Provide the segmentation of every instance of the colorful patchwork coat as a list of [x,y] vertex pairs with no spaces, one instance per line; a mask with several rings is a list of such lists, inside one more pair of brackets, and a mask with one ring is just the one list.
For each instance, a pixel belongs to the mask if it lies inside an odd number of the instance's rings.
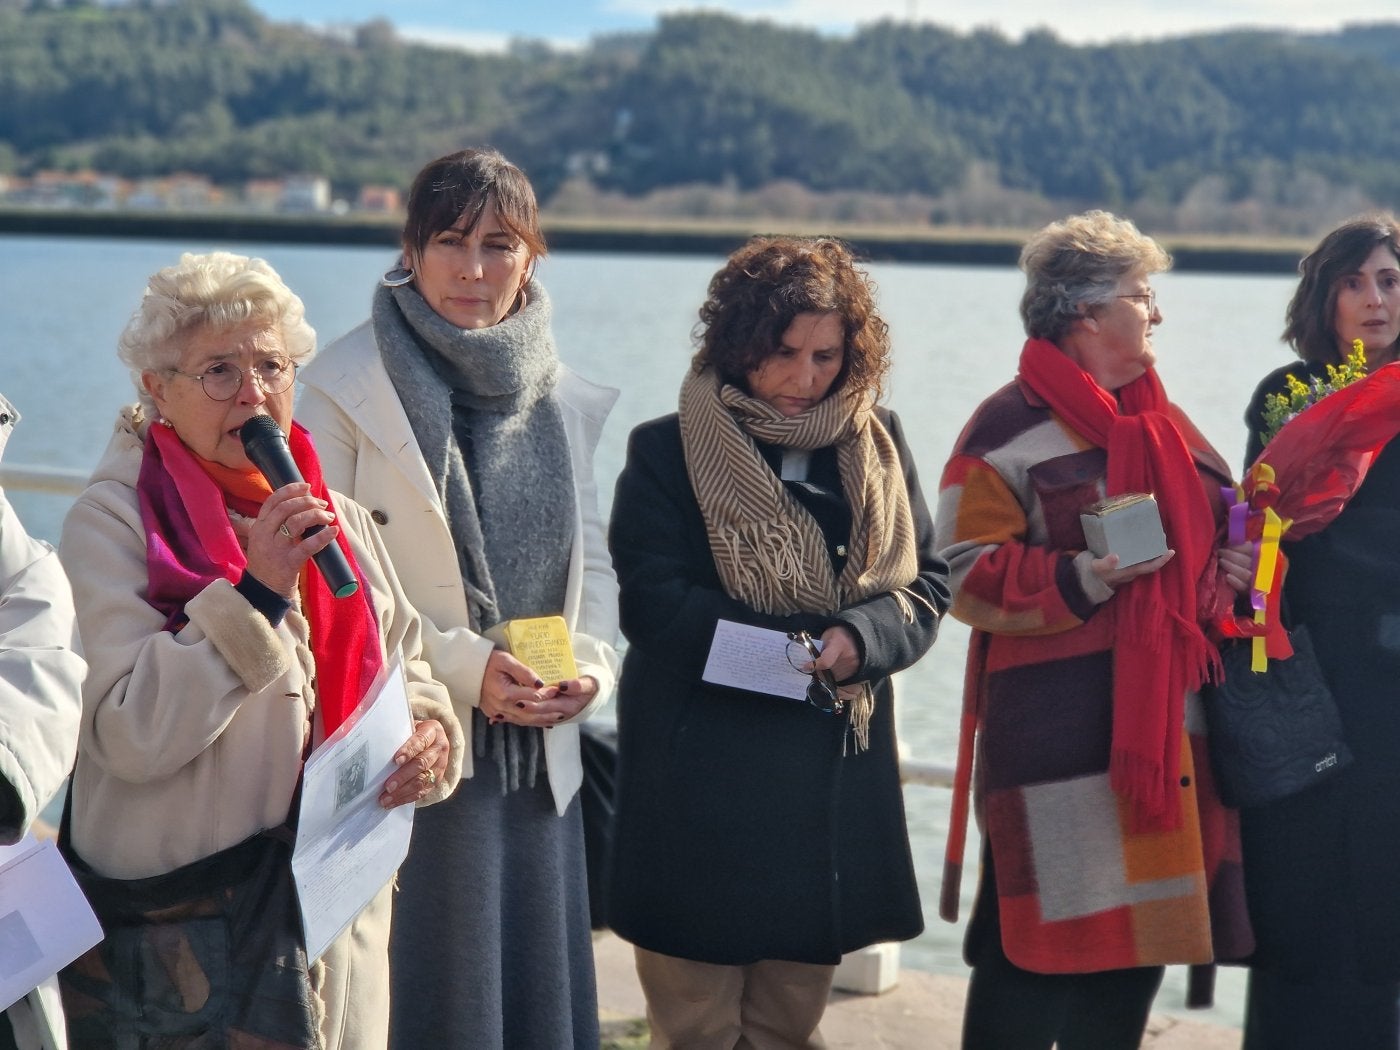
[[[1128,809],[1108,786],[1114,661],[1132,659],[1132,652],[1114,651],[1114,592],[1091,573],[1079,513],[1105,495],[1106,452],[1073,433],[1027,386],[1015,381],[987,398],[967,423],[942,478],[935,528],[953,576],[955,616],[972,626],[963,734],[975,733],[977,815],[992,858],[1004,953],[1022,969],[1043,973],[1079,973],[1166,963],[1202,963],[1247,955],[1252,946],[1243,896],[1237,817],[1218,800],[1204,746],[1204,725],[1199,696],[1188,696],[1181,768],[1182,826],[1169,832],[1135,832]],[[1174,412],[1219,520],[1224,520],[1219,487],[1229,483],[1229,469],[1178,409]],[[1228,598],[1212,578],[1204,587],[1203,625]],[[962,784],[974,749],[960,748]],[[953,878],[962,859],[949,853]],[[956,819],[952,841],[961,851]]]

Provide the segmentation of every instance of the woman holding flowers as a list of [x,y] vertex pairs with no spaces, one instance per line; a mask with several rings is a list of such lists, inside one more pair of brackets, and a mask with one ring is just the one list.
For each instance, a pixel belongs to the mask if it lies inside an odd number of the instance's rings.
[[[1249,953],[1235,817],[1219,801],[1203,748],[1198,690],[1217,661],[1207,628],[1247,583],[1248,556],[1220,548],[1228,467],[1164,392],[1154,369],[1153,330],[1163,320],[1149,278],[1171,264],[1166,252],[1127,221],[1097,210],[1052,224],[1031,237],[1020,257],[1028,281],[1020,306],[1027,334],[1016,378],[977,408],[943,473],[935,530],[954,577],[953,614],[973,627],[943,905],[944,918],[955,919],[975,736],[978,810],[985,841],[981,883],[964,950],[972,969],[962,1037],[967,1050],[1047,1050],[1051,1047],[1124,1050],[1138,1047],[1166,963],[1204,964]],[[1079,514],[1104,497],[1133,492],[1155,493],[1169,550],[1158,558],[1129,565],[1088,552]]]
[[[1244,1044],[1247,1050],[1285,1050],[1296,1047],[1396,1047],[1400,1018],[1400,718],[1395,691],[1400,665],[1400,442],[1385,439],[1400,426],[1399,374],[1385,366],[1396,360],[1400,326],[1400,224],[1387,214],[1350,221],[1328,234],[1300,264],[1301,280],[1288,309],[1284,337],[1302,361],[1274,371],[1261,382],[1247,411],[1250,464],[1260,459],[1276,469],[1280,500],[1331,504],[1331,523],[1292,543],[1285,532],[1283,548],[1289,563],[1283,592],[1291,623],[1306,623],[1318,658],[1340,711],[1354,763],[1347,770],[1294,796],[1241,813],[1247,893],[1258,944],[1251,966]],[[1277,396],[1289,397],[1290,379],[1310,389],[1303,401],[1316,401],[1283,428],[1303,454],[1296,465],[1285,461],[1280,444],[1265,445]],[[1339,396],[1327,392],[1359,340],[1370,376]],[[1333,468],[1321,479],[1302,474],[1314,462]],[[1331,475],[1348,460],[1357,464],[1340,484]],[[1363,427],[1372,431],[1364,440],[1342,442]],[[1334,438],[1318,438],[1325,424]]]

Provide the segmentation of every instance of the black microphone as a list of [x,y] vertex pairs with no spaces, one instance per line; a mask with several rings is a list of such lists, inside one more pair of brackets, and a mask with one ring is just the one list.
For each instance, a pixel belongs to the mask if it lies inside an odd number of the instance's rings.
[[[275,489],[305,480],[292,456],[285,435],[275,419],[268,415],[258,414],[250,418],[240,427],[239,434],[248,457]],[[332,594],[339,599],[357,592],[358,582],[347,560],[336,542],[312,556]],[[315,525],[303,532],[302,539],[321,530],[325,526]]]

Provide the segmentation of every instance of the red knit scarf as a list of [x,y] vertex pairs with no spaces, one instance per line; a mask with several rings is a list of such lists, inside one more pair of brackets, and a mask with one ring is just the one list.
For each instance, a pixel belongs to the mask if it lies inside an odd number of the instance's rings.
[[1160,507],[1164,531],[1175,556],[1162,569],[1118,586],[1115,605],[1114,672],[1110,784],[1132,807],[1139,830],[1172,829],[1181,821],[1178,780],[1186,692],[1200,687],[1219,660],[1197,622],[1197,587],[1211,585],[1206,577],[1214,563],[1217,531],[1212,510],[1192,457],[1154,369],[1120,389],[1116,398],[1051,342],[1031,339],[1025,344],[1020,360],[1020,376],[1074,432],[1107,451],[1106,495],[1152,492]]
[[[246,556],[230,522],[227,507],[254,518],[271,489],[260,474],[235,470],[199,458],[184,444],[172,428],[158,423],[149,426],[137,488],[147,541],[148,603],[168,616],[165,629],[176,633],[188,622],[185,604],[218,577],[237,583],[246,566]],[[355,594],[341,600],[333,597],[312,560],[307,562],[300,579],[303,612],[308,621],[316,669],[317,696],[325,734],[330,735],[356,707],[383,664],[378,629],[367,586],[342,529],[336,540],[361,584]],[[294,422],[288,445],[313,495],[330,503],[330,499],[309,434]]]

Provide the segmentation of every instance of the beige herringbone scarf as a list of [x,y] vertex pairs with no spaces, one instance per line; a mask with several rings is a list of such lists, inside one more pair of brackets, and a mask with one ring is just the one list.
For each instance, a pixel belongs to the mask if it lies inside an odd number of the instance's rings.
[[[761,612],[780,615],[804,612],[831,614],[850,604],[881,593],[892,592],[908,619],[914,618],[905,590],[917,577],[915,533],[898,452],[865,393],[838,391],[803,413],[791,418],[721,379],[714,368],[688,372],[680,392],[679,419],[688,474],[705,521],[712,554],[726,593]],[[824,538],[816,521],[789,492],[759,453],[754,441],[810,451],[835,445],[843,491],[853,515],[847,562],[839,578],[833,574]],[[852,709],[852,724],[858,750],[866,747],[874,697],[867,682],[841,688]]]

